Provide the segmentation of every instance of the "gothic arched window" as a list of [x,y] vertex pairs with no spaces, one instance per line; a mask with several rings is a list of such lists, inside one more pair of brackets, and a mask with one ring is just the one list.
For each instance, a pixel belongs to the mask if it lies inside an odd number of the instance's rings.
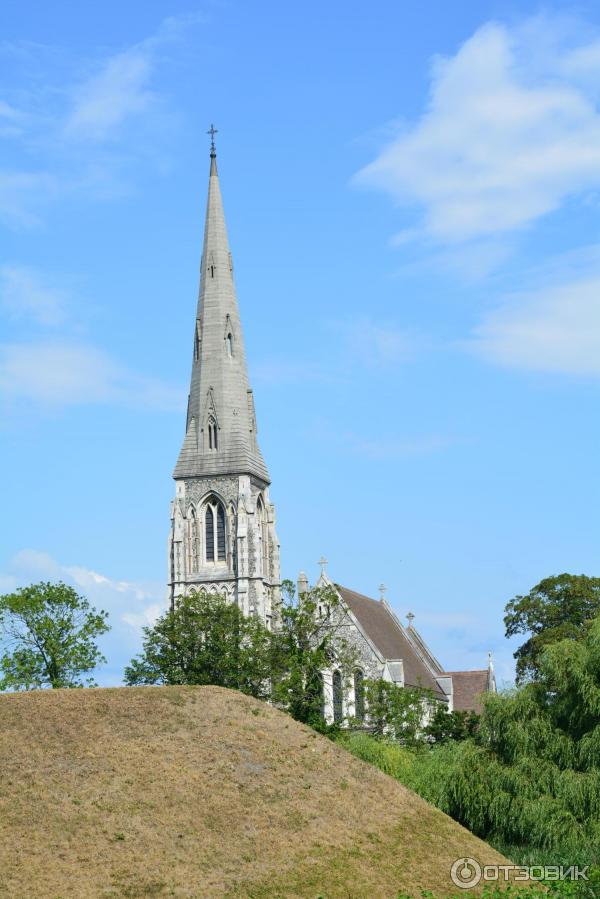
[[224,507],[220,501],[215,497],[210,497],[206,503],[204,516],[205,538],[205,558],[207,562],[224,562],[227,558],[226,550],[227,542],[226,516]]
[[216,420],[212,414],[208,420],[208,446],[209,450],[216,450],[218,446],[217,425]]
[[363,722],[365,715],[365,703],[364,676],[363,671],[357,668],[354,672],[354,692],[355,714],[356,720]]
[[342,676],[340,672],[336,670],[333,673],[332,685],[333,689],[333,715],[334,723],[341,723],[343,719],[343,693]]

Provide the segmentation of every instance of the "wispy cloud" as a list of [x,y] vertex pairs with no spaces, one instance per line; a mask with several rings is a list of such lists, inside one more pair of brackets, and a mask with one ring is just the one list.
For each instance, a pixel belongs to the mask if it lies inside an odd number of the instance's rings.
[[66,137],[96,140],[104,140],[113,135],[118,127],[126,120],[147,110],[155,99],[148,86],[152,72],[152,60],[146,48],[133,48],[116,55],[105,62],[100,72],[76,88],[74,92],[74,103],[65,125]]
[[0,396],[7,400],[26,401],[53,409],[72,405],[109,404],[144,410],[179,411],[184,408],[184,390],[159,380],[133,372],[115,360],[107,353],[93,346],[74,342],[41,342],[0,344]]
[[162,66],[169,63],[169,47],[183,48],[186,31],[204,19],[199,13],[166,18],[153,34],[134,44],[98,58],[60,60],[46,47],[14,46],[9,49],[13,57],[27,59],[28,86],[20,82],[14,92],[22,108],[4,98],[0,99],[0,136],[15,137],[14,145],[29,161],[27,169],[20,167],[17,155],[12,166],[0,170],[0,219],[13,226],[28,227],[39,224],[46,204],[57,197],[89,195],[101,198],[121,195],[132,188],[143,162],[164,169],[170,138],[175,130],[176,114],[161,91],[157,77]]
[[377,321],[371,318],[361,318],[356,320],[337,322],[331,328],[341,334],[346,352],[352,356],[355,364],[388,367],[412,360],[424,345],[424,339],[421,335],[399,327],[391,321]]
[[37,272],[26,266],[5,264],[0,267],[0,305],[11,317],[29,319],[44,326],[56,326],[64,323],[66,317],[67,295],[63,289],[49,283]]
[[409,229],[408,238],[417,236],[449,245],[519,230],[560,206],[569,197],[600,187],[600,117],[595,104],[600,63],[599,40],[585,40],[566,48],[556,37],[557,25],[542,17],[517,29],[491,22],[475,32],[452,58],[436,59],[432,67],[431,88],[427,108],[418,122],[403,129],[380,156],[358,174],[357,181],[387,190],[400,204],[422,211],[420,222]]
[[511,368],[594,377],[600,376],[600,271],[590,277],[508,297],[484,316],[467,345],[474,351],[489,361]]

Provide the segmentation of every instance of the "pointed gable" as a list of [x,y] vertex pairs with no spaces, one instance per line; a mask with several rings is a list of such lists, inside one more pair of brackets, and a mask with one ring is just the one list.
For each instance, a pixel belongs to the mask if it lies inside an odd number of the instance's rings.
[[402,661],[405,687],[420,687],[432,690],[437,698],[446,701],[447,697],[407,636],[404,629],[384,602],[372,599],[349,589],[336,585],[337,591],[379,653],[385,660]]

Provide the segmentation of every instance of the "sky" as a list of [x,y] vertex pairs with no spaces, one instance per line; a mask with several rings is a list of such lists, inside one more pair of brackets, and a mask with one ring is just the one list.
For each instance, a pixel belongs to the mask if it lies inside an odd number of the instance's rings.
[[23,1],[0,9],[0,593],[38,580],[65,580],[110,614],[112,631],[101,643],[108,661],[97,673],[98,684],[119,684],[125,663],[141,648],[141,629],[166,608],[167,541],[173,469],[183,437],[208,174],[209,125],[215,122],[220,175],[263,453],[271,473],[284,577],[295,579],[302,568],[314,582],[322,554],[333,580],[377,598],[380,583],[399,617],[414,612],[416,625],[448,670],[484,667],[492,650],[500,683],[511,682],[515,644],[504,639],[503,606],[547,576],[565,571],[596,575],[599,542],[600,232],[600,10],[595,3],[502,3],[485,0],[407,3],[391,0],[284,3],[270,1],[80,3]]

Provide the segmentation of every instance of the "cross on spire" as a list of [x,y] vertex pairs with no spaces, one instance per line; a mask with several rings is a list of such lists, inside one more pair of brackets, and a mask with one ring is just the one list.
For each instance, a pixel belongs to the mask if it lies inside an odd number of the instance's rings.
[[218,134],[218,128],[217,130],[211,122],[210,128],[207,132],[211,138],[211,155],[215,155],[216,151],[214,137],[217,132]]
[[414,620],[415,616],[412,612],[408,612],[406,616],[406,619],[407,617],[409,623],[409,627],[412,627],[412,621]]
[[378,588],[380,593],[380,597],[381,601],[385,601],[385,594],[387,589],[386,585],[382,583],[383,584],[380,584]]
[[321,567],[321,573],[322,575],[326,575],[326,567],[328,563],[328,560],[323,556],[322,555],[318,563]]

